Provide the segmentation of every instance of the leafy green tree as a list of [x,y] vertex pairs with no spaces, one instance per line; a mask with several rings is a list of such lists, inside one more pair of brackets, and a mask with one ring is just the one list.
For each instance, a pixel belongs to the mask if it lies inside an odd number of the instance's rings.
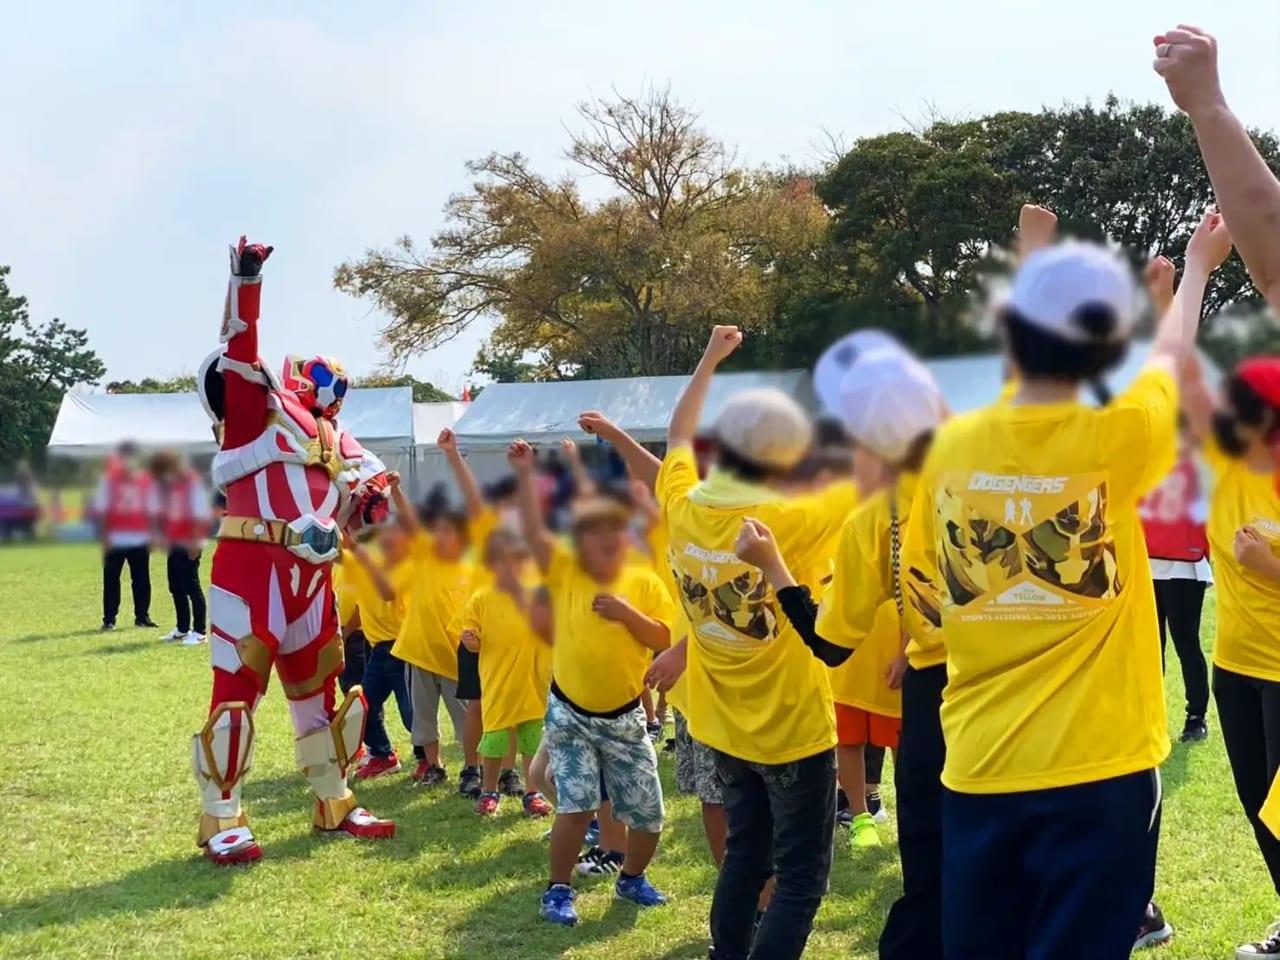
[[147,394],[192,393],[196,391],[196,379],[194,375],[182,374],[162,379],[149,377],[136,382],[131,380],[109,382],[105,387],[107,394]]
[[30,319],[26,297],[11,294],[7,281],[10,267],[0,265],[0,463],[9,466],[24,458],[42,459],[64,393],[76,385],[98,383],[106,369],[89,345],[85,330],[72,328],[56,318],[40,325]]
[[413,402],[439,402],[456,400],[456,397],[439,389],[432,383],[419,380],[407,374],[397,375],[386,373],[377,373],[359,377],[352,378],[353,387],[377,388],[388,387],[411,387],[413,392]]
[[539,377],[598,377],[686,373],[702,351],[709,325],[732,321],[751,331],[765,329],[776,314],[778,285],[773,268],[777,259],[822,246],[827,216],[811,190],[790,190],[771,174],[741,170],[729,148],[700,128],[697,116],[661,89],[639,96],[596,101],[580,106],[584,130],[571,136],[567,156],[578,172],[606,188],[600,201],[586,200],[574,176],[553,180],[538,174],[520,153],[496,153],[467,167],[477,179],[470,191],[453,197],[445,208],[449,224],[423,249],[406,236],[393,249],[371,252],[336,269],[335,286],[355,296],[368,297],[391,317],[383,337],[394,358],[422,352],[449,340],[481,318],[498,321],[488,346],[494,357],[540,356]]

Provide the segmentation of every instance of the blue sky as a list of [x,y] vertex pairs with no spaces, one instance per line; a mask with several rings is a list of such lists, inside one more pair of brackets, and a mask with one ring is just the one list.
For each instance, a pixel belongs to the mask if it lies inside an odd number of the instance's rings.
[[[332,290],[333,266],[407,233],[422,241],[440,227],[444,200],[467,185],[464,162],[493,150],[521,150],[548,174],[563,170],[564,126],[585,97],[666,82],[750,163],[813,159],[827,129],[850,139],[904,126],[934,108],[949,117],[1103,97],[1109,90],[1129,99],[1167,100],[1151,68],[1150,36],[1184,18],[1219,34],[1227,96],[1248,124],[1280,129],[1280,3],[1249,0],[1221,3],[1132,0],[905,0],[883,3],[738,0],[522,3],[128,2],[11,3],[0,14],[6,39],[0,83],[7,96],[0,151],[0,262],[12,265],[12,288],[28,296],[36,319],[58,316],[88,330],[113,380],[191,371],[214,345],[225,275],[225,244],[243,232],[277,246],[264,291],[263,354],[273,367],[286,352],[333,354],[361,373],[379,364],[378,317],[368,305]],[[409,364],[410,371],[456,392],[486,331],[478,328]]]

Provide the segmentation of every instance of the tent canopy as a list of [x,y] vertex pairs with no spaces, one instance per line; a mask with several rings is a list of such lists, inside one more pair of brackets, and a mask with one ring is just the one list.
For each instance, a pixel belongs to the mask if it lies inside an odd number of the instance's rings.
[[[519,437],[534,442],[551,442],[567,436],[582,441],[586,436],[576,423],[580,414],[591,409],[601,411],[640,442],[664,442],[673,407],[689,379],[686,375],[603,380],[489,384],[454,427],[460,439],[470,450],[501,449]],[[704,425],[712,421],[729,397],[748,388],[777,387],[812,410],[817,405],[807,372],[801,371],[717,374],[713,379],[704,409]]]
[[[217,451],[209,418],[195,393],[167,394],[69,394],[64,395],[48,448],[51,454],[87,459],[101,458],[113,452],[123,441],[132,440],[144,449],[172,448],[188,455],[212,454]],[[414,441],[412,391],[409,387],[353,389],[345,399],[339,423],[375,453],[411,448]]]
[[438,436],[442,430],[453,427],[467,410],[468,404],[456,401],[434,402],[413,403],[413,425],[414,445],[418,448],[435,448]]

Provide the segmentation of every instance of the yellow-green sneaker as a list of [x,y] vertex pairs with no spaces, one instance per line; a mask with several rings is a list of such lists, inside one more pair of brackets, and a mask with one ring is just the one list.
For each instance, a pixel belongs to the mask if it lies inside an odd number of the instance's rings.
[[879,847],[882,842],[879,836],[875,821],[870,813],[861,813],[854,816],[851,826],[851,844],[854,849],[861,849]]

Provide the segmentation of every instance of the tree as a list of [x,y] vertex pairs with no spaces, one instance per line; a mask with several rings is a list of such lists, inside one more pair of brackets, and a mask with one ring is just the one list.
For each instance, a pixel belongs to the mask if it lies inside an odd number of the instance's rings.
[[162,379],[149,377],[137,382],[129,380],[108,382],[105,389],[108,394],[154,394],[177,393],[192,393],[196,391],[196,377],[185,373]]
[[[1088,104],[1032,113],[1004,112],[964,122],[938,120],[919,130],[858,140],[819,182],[819,194],[832,212],[830,240],[845,277],[844,287],[805,292],[789,304],[801,326],[830,338],[881,317],[894,321],[888,325],[925,354],[943,354],[971,348],[983,334],[975,324],[974,295],[986,274],[1003,269],[1001,249],[1009,241],[1021,203],[1040,203],[1058,212],[1062,234],[1116,241],[1137,264],[1161,253],[1178,260],[1212,193],[1192,130],[1185,118],[1157,106],[1124,104],[1110,96],[1100,108]],[[1257,298],[1237,257],[1215,274],[1206,302],[1206,313]],[[1253,134],[1272,169],[1280,169],[1280,149],[1272,134]]]
[[42,324],[34,323],[29,316],[26,297],[11,294],[6,280],[11,268],[0,265],[0,463],[8,467],[25,458],[40,458],[50,436],[62,397],[66,391],[79,384],[94,384],[105,374],[105,367],[89,345],[85,330],[72,328],[56,318]]
[[401,375],[386,373],[376,373],[352,379],[352,386],[358,388],[411,387],[413,392],[412,400],[416,403],[453,401],[457,398],[441,390],[431,383],[419,380],[407,374]]
[[391,317],[382,335],[394,358],[425,351],[451,339],[481,318],[498,320],[487,349],[493,358],[539,355],[539,377],[593,377],[685,373],[697,359],[710,324],[733,321],[749,331],[766,329],[777,313],[776,260],[822,247],[827,215],[811,189],[794,189],[767,172],[740,170],[730,149],[700,128],[697,115],[674,100],[667,90],[648,90],[644,95],[583,103],[579,111],[585,129],[571,136],[567,156],[578,172],[604,183],[606,195],[596,202],[585,201],[574,176],[553,181],[536,173],[519,153],[496,153],[467,167],[476,180],[469,192],[452,197],[445,209],[449,225],[421,250],[406,236],[391,250],[373,251],[336,269],[335,286],[349,294],[370,298]]
[[[530,382],[548,378],[539,376],[540,370],[539,365],[525,361],[522,354],[510,350],[496,349],[490,346],[481,346],[473,364],[472,372],[500,383]],[[477,395],[478,388],[471,388],[472,397]]]

